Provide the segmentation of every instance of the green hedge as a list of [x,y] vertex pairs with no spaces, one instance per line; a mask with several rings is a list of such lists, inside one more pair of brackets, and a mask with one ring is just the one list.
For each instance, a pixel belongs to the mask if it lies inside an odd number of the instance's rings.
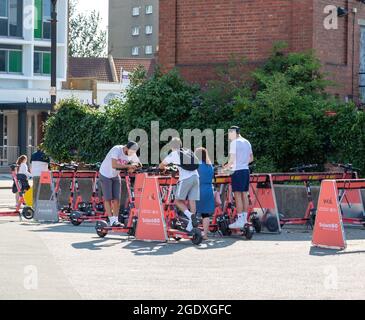
[[[248,76],[244,71],[245,62],[235,57],[225,69],[219,71],[219,78],[203,89],[185,82],[176,70],[163,74],[157,69],[153,77],[147,79],[144,71],[140,69],[132,76],[132,86],[127,92],[126,101],[114,100],[107,106],[105,111],[100,111],[91,106],[86,106],[74,99],[62,101],[57,110],[46,122],[44,148],[49,155],[60,161],[68,161],[72,159],[85,162],[101,161],[112,145],[126,143],[130,130],[140,128],[150,132],[150,121],[160,121],[160,131],[166,128],[173,128],[181,133],[183,128],[215,129],[219,128],[226,129],[235,124],[242,128],[243,135],[251,141],[257,163],[257,171],[285,171],[298,164],[313,163],[324,164],[329,161],[351,162],[365,173],[364,151],[365,147],[365,115],[351,103],[342,103],[325,93],[325,88],[331,84],[320,71],[321,65],[313,52],[305,52],[284,54],[285,46],[274,46],[272,55],[264,65],[258,68]],[[328,110],[336,111],[337,115],[330,117],[325,115]]]

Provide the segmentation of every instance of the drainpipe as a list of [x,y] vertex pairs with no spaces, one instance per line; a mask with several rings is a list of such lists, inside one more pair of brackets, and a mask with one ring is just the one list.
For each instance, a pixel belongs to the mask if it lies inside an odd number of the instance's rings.
[[109,64],[112,76],[113,82],[118,82],[118,77],[114,61],[113,57],[110,53],[108,56],[108,58]]

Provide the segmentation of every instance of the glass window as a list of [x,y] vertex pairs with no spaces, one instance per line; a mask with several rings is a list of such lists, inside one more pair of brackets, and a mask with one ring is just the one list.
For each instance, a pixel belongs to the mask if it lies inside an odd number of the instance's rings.
[[51,12],[52,8],[51,4],[51,0],[43,0],[43,4],[42,11],[43,21],[47,21],[51,20]]
[[8,0],[0,0],[0,17],[8,17]]
[[145,54],[152,54],[152,47],[153,46],[149,45],[145,47]]
[[9,72],[20,73],[22,72],[22,52],[20,51],[9,51]]
[[140,31],[140,28],[138,27],[133,27],[132,31],[132,35],[135,36],[139,35]]
[[43,22],[43,39],[51,39],[51,23],[49,22]]
[[8,19],[6,18],[0,18],[0,36],[8,36]]
[[147,5],[146,8],[146,14],[152,14],[153,12],[153,6],[151,5]]
[[139,55],[139,47],[133,47],[132,50],[132,55],[136,56]]
[[20,37],[22,36],[22,32],[23,24],[22,26],[23,18],[23,1],[21,0],[8,0],[10,1],[9,14],[9,35],[12,36],[16,37]]
[[145,33],[148,34],[152,34],[153,27],[151,25],[147,25],[145,29]]
[[139,7],[133,7],[132,11],[132,15],[134,16],[138,16],[140,14],[139,11]]
[[6,60],[8,59],[6,59],[7,53],[8,52],[4,50],[0,50],[0,72],[6,72],[7,70],[6,66],[7,64]]
[[41,65],[42,53],[38,52],[34,52],[34,73],[37,74],[41,74],[42,72]]
[[50,24],[51,16],[51,0],[43,0],[43,9],[42,13],[43,17],[43,38],[46,39],[50,39],[51,37],[51,22]]
[[35,52],[34,53],[34,74],[42,74],[47,75],[51,73],[51,56],[50,52],[41,52],[37,51]]

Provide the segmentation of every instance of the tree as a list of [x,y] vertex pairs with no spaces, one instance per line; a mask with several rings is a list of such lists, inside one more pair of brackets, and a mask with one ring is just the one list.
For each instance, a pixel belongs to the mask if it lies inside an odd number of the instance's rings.
[[76,57],[100,57],[105,56],[107,44],[106,32],[99,27],[102,20],[100,13],[95,10],[88,14],[77,12],[76,7],[79,0],[71,0],[69,6],[69,56]]

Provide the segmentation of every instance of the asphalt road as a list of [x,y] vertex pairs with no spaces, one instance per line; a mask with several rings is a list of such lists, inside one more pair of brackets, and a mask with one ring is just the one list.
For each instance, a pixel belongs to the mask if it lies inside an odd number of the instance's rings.
[[[265,234],[255,234],[252,240],[248,241],[237,238],[223,238],[215,237],[199,246],[192,245],[190,241],[160,243],[129,241],[126,237],[111,235],[104,239],[97,238],[92,224],[86,224],[76,227],[66,224],[55,224],[41,225],[33,223],[19,222],[18,218],[0,218],[0,299],[363,299],[365,290],[365,278],[361,275],[365,269],[365,228],[346,228],[348,247],[345,251],[325,250],[311,247],[311,232],[304,228],[284,230],[281,235]],[[0,204],[5,207],[8,199],[13,203],[8,191],[0,190]]]

